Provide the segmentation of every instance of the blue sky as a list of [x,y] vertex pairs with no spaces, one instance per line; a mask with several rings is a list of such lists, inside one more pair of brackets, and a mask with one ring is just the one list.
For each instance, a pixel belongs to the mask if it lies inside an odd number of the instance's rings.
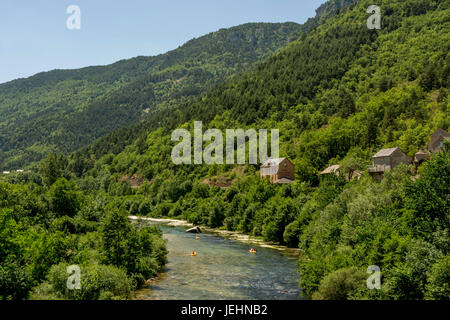
[[[281,22],[290,21],[302,23],[315,14],[315,9],[326,0],[166,0],[159,1],[147,0],[29,0],[2,0],[0,4],[0,83],[22,77],[27,77],[42,71],[77,68],[92,65],[105,65],[121,59],[134,57],[140,55],[156,55],[176,48],[191,39],[217,30],[249,22]],[[69,16],[65,11],[69,5],[78,5],[81,10],[81,30],[68,30],[65,23]]]

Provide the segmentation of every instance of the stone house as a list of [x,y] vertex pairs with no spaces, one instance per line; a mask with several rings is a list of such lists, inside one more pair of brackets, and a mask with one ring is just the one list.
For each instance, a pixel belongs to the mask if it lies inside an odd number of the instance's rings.
[[398,147],[394,147],[396,148],[383,149],[376,153],[372,158],[373,162],[372,166],[370,166],[368,171],[371,176],[378,180],[381,180],[385,171],[394,169],[396,167],[401,164],[405,164],[407,165],[411,164],[413,159],[405,153]]
[[440,152],[444,150],[444,141],[450,141],[450,134],[446,131],[440,128],[437,130],[431,135],[429,144],[427,149],[432,153],[435,153]]
[[295,167],[293,163],[289,159],[285,158],[279,158],[275,159],[269,159],[263,163],[260,169],[260,175],[261,179],[269,177],[271,183],[283,184],[286,183],[291,183],[295,181]]

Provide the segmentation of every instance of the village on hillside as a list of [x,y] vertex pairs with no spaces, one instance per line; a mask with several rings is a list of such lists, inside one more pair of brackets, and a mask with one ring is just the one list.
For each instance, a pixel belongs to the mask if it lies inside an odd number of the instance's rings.
[[[372,158],[372,164],[368,168],[368,172],[375,180],[381,181],[385,172],[393,169],[401,164],[409,165],[414,164],[416,169],[425,161],[431,159],[431,154],[440,152],[444,150],[444,141],[450,141],[450,134],[446,131],[442,129],[437,129],[431,136],[428,144],[426,150],[420,149],[415,153],[414,158],[409,156],[398,147],[383,149],[379,150]],[[284,157],[283,158],[269,159],[264,162],[260,168],[260,179],[268,178],[271,183],[276,184],[289,184],[295,182],[295,165],[288,158]],[[326,176],[332,174],[341,175],[341,166],[337,164],[333,164],[320,173],[321,176]],[[140,186],[143,182],[142,178],[136,176],[131,177],[125,177],[121,180],[130,180],[132,187]],[[361,170],[356,170],[346,175],[346,180],[350,180],[359,179],[362,175]],[[25,170],[20,169],[11,171],[3,171],[2,174],[7,176],[13,172],[22,173]]]
[[[430,159],[432,153],[438,153],[444,150],[444,141],[450,141],[450,134],[446,131],[442,129],[437,129],[431,136],[426,150],[421,149],[416,152],[413,159],[398,147],[383,149],[379,150],[372,158],[372,164],[368,168],[368,173],[375,179],[379,181],[382,179],[385,172],[393,169],[401,164],[409,165],[413,164],[417,168],[425,161]],[[260,177],[263,179],[268,177],[270,182],[276,184],[285,184],[295,182],[295,166],[288,158],[279,158],[277,159],[269,159],[263,163],[260,169]],[[341,166],[335,163],[324,170],[319,174],[322,176],[333,174],[340,175]],[[356,170],[345,177],[348,180],[359,179],[363,173],[360,170]]]

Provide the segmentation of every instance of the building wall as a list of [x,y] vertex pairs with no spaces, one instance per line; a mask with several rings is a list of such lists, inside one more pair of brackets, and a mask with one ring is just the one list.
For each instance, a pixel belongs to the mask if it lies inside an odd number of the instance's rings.
[[266,168],[261,168],[260,170],[260,174],[263,176],[272,175],[276,174],[278,170],[278,166],[274,166]]
[[443,130],[438,130],[432,134],[430,138],[430,141],[428,145],[428,150],[432,152],[432,153],[436,153],[442,151],[443,147],[442,143],[445,139],[450,137],[450,135],[447,131]]
[[277,174],[277,180],[281,178],[287,178],[293,180],[295,180],[295,167],[289,160],[285,159],[279,165],[278,171]]
[[401,164],[411,164],[412,160],[413,159],[399,150],[397,150],[391,155],[392,167],[393,168],[394,168]]
[[279,179],[283,178],[287,178],[293,180],[295,180],[295,167],[289,160],[285,159],[278,166],[274,166],[267,168],[261,168],[260,171],[260,178],[264,178],[268,176],[270,177],[270,181],[274,183],[275,182]]
[[438,139],[435,139],[437,140],[431,142],[429,145],[429,151],[431,151],[433,153],[437,153],[443,151],[443,143],[444,139],[442,138]]
[[391,161],[390,157],[380,157],[376,158],[373,158],[373,164],[375,167],[379,166],[383,167],[386,166],[386,168],[390,168],[391,166]]

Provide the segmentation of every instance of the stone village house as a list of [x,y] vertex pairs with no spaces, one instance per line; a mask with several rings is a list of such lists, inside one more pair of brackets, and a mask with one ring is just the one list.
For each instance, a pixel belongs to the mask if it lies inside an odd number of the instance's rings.
[[[321,176],[327,176],[331,174],[341,175],[341,166],[339,165],[331,165],[320,173]],[[362,172],[358,170],[354,170],[356,171],[351,171],[346,174],[345,173],[345,178],[348,182],[349,181],[356,179],[360,179],[362,175]]]
[[[373,163],[371,167],[369,167],[369,174],[377,180],[381,180],[385,171],[393,169],[402,163],[408,165],[412,163],[413,159],[406,154],[399,148],[395,147],[396,148],[384,149],[381,150],[373,156]],[[414,156],[414,163],[416,168],[425,161],[431,159],[431,153],[437,153],[444,150],[444,141],[450,141],[450,134],[446,131],[442,129],[438,129],[431,135],[427,150],[420,149]]]
[[260,175],[261,179],[269,177],[271,183],[282,184],[295,182],[295,167],[293,163],[289,159],[285,158],[278,158],[276,159],[269,159],[263,163],[260,169]]
[[[418,166],[431,158],[431,153],[436,153],[444,150],[444,141],[450,141],[450,134],[446,131],[442,129],[438,129],[431,135],[427,150],[420,149],[413,158],[409,156],[398,147],[382,149],[375,154],[372,158],[372,164],[368,170],[369,174],[374,178],[378,180],[382,179],[385,171],[393,169],[401,164],[409,165],[413,163]],[[295,181],[295,166],[288,158],[279,158],[277,159],[269,159],[263,163],[260,169],[260,177],[263,178],[269,177],[271,183],[283,184],[284,183],[291,183]],[[338,165],[331,165],[319,174],[323,175],[335,174],[339,175],[341,167]],[[362,174],[360,171],[355,171],[350,177],[346,177],[347,180],[352,180],[356,178],[360,178]]]
[[430,141],[428,145],[428,151],[432,153],[436,153],[440,152],[444,150],[444,141],[450,141],[450,134],[446,131],[442,129],[437,129],[431,136]]
[[381,180],[385,171],[394,169],[396,167],[401,164],[407,164],[407,165],[412,163],[412,158],[405,153],[398,147],[393,147],[395,148],[383,149],[377,152],[372,158],[373,163],[372,164],[368,171],[371,176],[377,180]]

